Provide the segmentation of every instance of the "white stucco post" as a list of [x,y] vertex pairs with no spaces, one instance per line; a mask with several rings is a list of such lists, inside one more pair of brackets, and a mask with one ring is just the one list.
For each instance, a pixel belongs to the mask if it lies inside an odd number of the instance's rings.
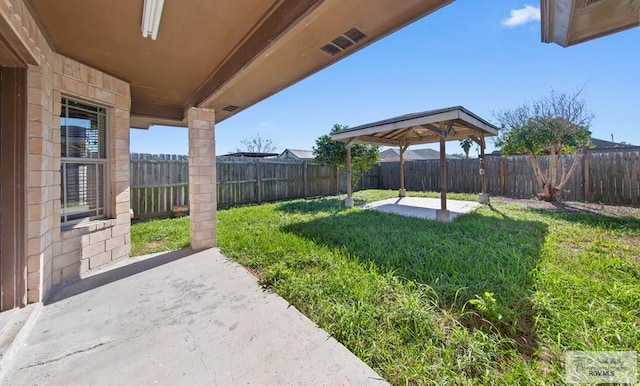
[[217,224],[216,219],[217,201],[215,145],[215,114],[214,110],[202,108],[189,108],[188,113],[189,153],[189,201],[190,223],[190,238],[192,250],[200,250],[217,246],[216,231]]

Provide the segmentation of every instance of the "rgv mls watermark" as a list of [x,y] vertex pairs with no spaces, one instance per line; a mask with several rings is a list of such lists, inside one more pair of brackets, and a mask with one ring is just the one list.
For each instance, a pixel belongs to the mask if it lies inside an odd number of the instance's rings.
[[633,351],[567,351],[565,357],[565,381],[568,383],[621,383],[634,384],[638,381],[637,374],[637,352]]

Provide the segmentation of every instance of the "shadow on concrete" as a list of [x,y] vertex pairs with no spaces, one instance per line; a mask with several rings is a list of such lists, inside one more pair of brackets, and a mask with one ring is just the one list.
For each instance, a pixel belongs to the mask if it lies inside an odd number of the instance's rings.
[[135,261],[126,265],[119,267],[110,269],[107,267],[105,271],[71,282],[62,285],[53,290],[51,295],[44,301],[45,306],[85,292],[114,282],[152,269],[181,259],[189,256],[197,252],[190,249],[182,249],[143,259],[139,261]]

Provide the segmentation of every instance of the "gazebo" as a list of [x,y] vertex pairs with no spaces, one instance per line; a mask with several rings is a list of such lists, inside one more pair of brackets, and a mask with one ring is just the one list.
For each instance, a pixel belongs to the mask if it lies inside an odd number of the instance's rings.
[[[499,129],[485,120],[461,106],[445,108],[404,115],[335,132],[330,136],[334,140],[344,142],[347,152],[347,181],[351,180],[352,167],[351,162],[351,145],[357,143],[390,146],[398,146],[400,151],[400,182],[399,197],[405,197],[406,193],[404,182],[404,164],[403,153],[412,145],[440,142],[440,190],[441,208],[436,211],[436,218],[440,221],[449,221],[450,213],[447,209],[446,197],[447,191],[446,181],[447,171],[445,158],[447,141],[458,140],[469,138],[480,146],[480,166],[479,171],[482,176],[481,192],[479,196],[479,203],[489,203],[489,197],[487,191],[484,169],[485,137],[497,135]],[[350,183],[347,183],[348,189],[345,205],[349,207],[353,206],[352,188]]]

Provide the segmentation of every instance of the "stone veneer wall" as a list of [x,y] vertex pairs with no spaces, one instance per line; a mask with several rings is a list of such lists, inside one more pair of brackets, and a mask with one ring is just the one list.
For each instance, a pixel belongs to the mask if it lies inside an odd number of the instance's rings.
[[[8,32],[23,44],[23,52],[30,56],[27,77],[28,98],[27,201],[27,299],[29,303],[43,300],[51,286],[72,278],[87,270],[117,258],[127,256],[130,250],[129,187],[129,135],[130,101],[129,85],[125,82],[57,54],[50,48],[38,26],[22,0],[6,0],[0,2],[0,15],[12,30]],[[60,228],[60,115],[62,95],[107,107],[108,140],[110,169],[109,220],[93,221],[67,229]]]

